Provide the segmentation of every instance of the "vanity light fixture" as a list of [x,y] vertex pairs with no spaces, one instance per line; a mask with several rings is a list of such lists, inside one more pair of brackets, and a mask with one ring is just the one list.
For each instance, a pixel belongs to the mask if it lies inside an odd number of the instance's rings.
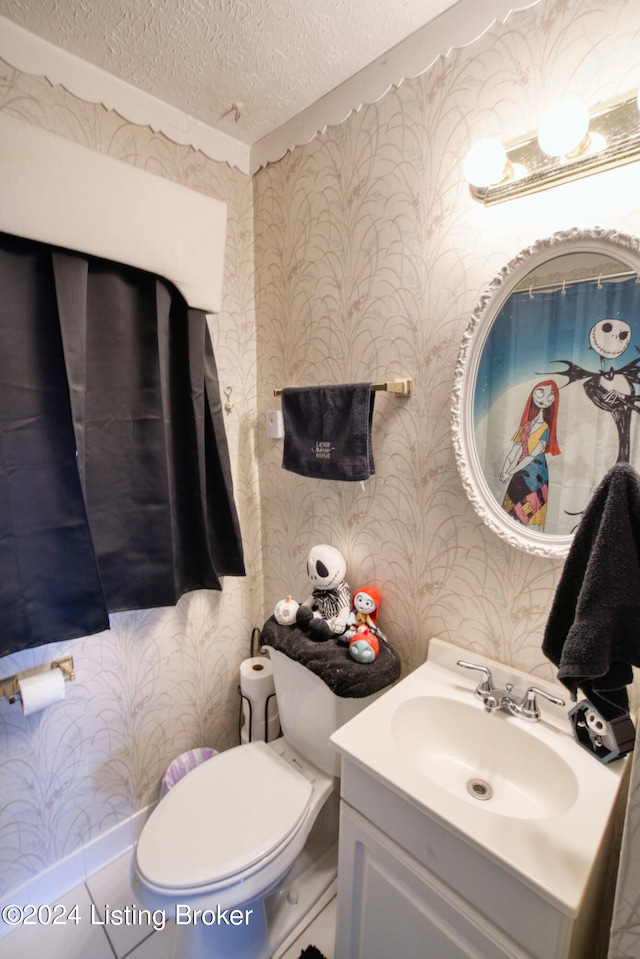
[[587,108],[582,101],[572,98],[557,102],[541,119],[538,134],[538,145],[545,155],[558,158],[567,157],[578,157],[588,150],[590,145],[589,130],[589,114]]
[[465,175],[469,183],[480,188],[485,188],[503,181],[512,177],[513,171],[509,164],[504,146],[498,141],[494,139],[483,139],[475,143],[465,158],[464,167]]
[[578,101],[569,99],[560,102],[542,118],[538,132],[502,145],[497,140],[482,140],[473,146],[465,160],[464,169],[473,197],[488,206],[526,195],[640,159],[640,92],[607,102],[590,111]]

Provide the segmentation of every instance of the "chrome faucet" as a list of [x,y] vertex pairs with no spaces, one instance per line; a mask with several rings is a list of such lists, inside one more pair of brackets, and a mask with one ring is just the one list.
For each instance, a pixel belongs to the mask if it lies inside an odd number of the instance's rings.
[[504,689],[499,689],[494,686],[491,672],[487,667],[459,660],[456,665],[469,669],[477,670],[483,673],[483,677],[475,689],[475,696],[480,699],[486,712],[493,713],[503,709],[528,722],[536,722],[540,720],[540,712],[537,702],[539,696],[558,706],[565,706],[564,700],[553,696],[534,686],[528,687],[520,702],[511,695],[513,688],[512,683],[505,683]]

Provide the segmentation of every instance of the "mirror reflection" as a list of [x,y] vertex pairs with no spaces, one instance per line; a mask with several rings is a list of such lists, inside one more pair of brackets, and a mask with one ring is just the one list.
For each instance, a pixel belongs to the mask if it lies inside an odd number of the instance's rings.
[[474,316],[469,345],[463,343],[462,420],[456,447],[468,492],[483,518],[501,534],[536,552],[564,554],[596,486],[610,467],[620,460],[640,467],[640,264],[631,250],[621,247],[619,252],[587,241],[577,249],[574,234],[566,253],[559,238],[543,256],[524,257],[483,310]]

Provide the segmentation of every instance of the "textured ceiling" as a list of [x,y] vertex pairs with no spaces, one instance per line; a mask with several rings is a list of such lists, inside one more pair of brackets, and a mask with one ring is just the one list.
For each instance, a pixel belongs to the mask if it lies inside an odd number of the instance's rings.
[[456,0],[0,0],[0,14],[36,35],[249,145],[254,144],[453,5]]

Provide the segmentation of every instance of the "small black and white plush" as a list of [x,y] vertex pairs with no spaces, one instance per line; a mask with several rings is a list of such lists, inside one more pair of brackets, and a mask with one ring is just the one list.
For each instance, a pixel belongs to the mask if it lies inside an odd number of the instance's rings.
[[323,643],[315,642],[297,626],[279,625],[273,616],[262,627],[261,644],[272,647],[304,665],[313,673],[326,683],[335,695],[345,698],[362,698],[379,691],[397,680],[401,671],[400,658],[396,650],[381,638],[379,654],[375,661],[364,665],[355,661],[350,655],[347,647],[338,645],[334,639]]
[[626,687],[633,679],[632,665],[640,666],[640,477],[627,463],[618,463],[605,475],[585,511],[574,537],[554,598],[543,641],[543,652],[558,668],[557,678],[570,689],[575,701],[578,687],[605,719],[610,720],[628,713],[629,705]]
[[346,562],[341,552],[333,546],[326,544],[318,544],[311,548],[307,557],[307,573],[313,588],[312,592],[299,607],[296,614],[296,621],[299,627],[309,632],[312,639],[318,641],[325,641],[334,635],[340,635],[344,633],[351,606],[351,598],[350,587],[345,580],[346,570]]

